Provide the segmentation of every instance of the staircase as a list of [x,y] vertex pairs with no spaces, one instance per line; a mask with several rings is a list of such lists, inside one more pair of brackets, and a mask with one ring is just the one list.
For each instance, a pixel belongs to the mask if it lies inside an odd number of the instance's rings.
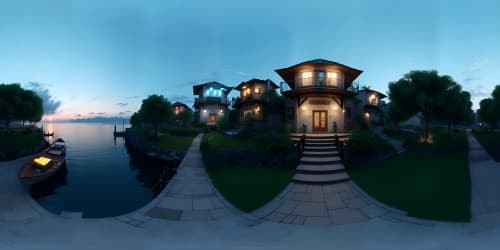
[[[322,134],[324,135],[306,134],[306,142],[302,156],[296,169],[296,173],[292,180],[294,183],[309,184],[334,184],[349,181],[350,178],[345,171],[345,168],[340,159],[335,143],[335,138],[333,134]],[[292,134],[292,139],[300,141],[301,134]],[[349,134],[339,134],[339,140],[343,140],[348,138]]]

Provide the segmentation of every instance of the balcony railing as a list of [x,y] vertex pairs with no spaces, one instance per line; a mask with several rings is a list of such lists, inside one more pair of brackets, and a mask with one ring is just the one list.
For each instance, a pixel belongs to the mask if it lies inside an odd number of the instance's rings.
[[[296,83],[295,88],[293,89],[297,89],[318,88],[323,88],[342,89],[343,87],[343,83],[338,79],[323,79],[319,80],[312,78],[303,78],[301,83]],[[281,82],[280,85],[280,89],[282,93],[288,91],[292,90],[289,85],[285,82]]]
[[195,98],[195,106],[196,104],[205,103],[215,103],[219,104],[228,105],[230,104],[229,100],[226,99],[228,98],[214,97],[197,97],[199,98]]

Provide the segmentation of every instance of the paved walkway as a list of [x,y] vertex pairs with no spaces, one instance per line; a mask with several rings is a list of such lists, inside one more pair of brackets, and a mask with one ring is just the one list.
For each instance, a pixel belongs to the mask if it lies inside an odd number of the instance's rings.
[[238,210],[224,200],[212,184],[204,166],[200,149],[200,144],[203,134],[199,134],[194,139],[184,158],[180,164],[175,175],[161,193],[151,202],[145,207],[135,212],[122,216],[116,218],[122,221],[134,225],[139,226],[153,218],[169,220],[191,221],[196,220],[211,220],[223,218],[238,213]]
[[378,127],[373,130],[376,134],[384,140],[391,144],[394,148],[395,149],[397,154],[404,152],[407,149],[403,146],[404,144],[405,143],[401,140],[394,139],[383,133],[382,128],[380,128]]
[[472,220],[489,220],[491,216],[499,216],[500,210],[500,164],[493,159],[476,139],[475,137],[468,132],[469,152],[469,167],[471,182],[471,210]]

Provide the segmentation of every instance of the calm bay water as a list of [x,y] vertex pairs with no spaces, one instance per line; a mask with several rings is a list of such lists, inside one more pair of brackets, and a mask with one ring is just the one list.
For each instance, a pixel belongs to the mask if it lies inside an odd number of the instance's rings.
[[54,123],[45,125],[44,131],[55,131],[54,139],[49,139],[49,143],[58,138],[63,138],[67,143],[66,163],[66,169],[61,170],[57,175],[47,181],[28,187],[31,194],[40,205],[52,212],[58,214],[62,211],[75,212],[83,212],[83,217],[90,218],[108,217],[124,214],[140,208],[153,199],[162,189],[163,185],[158,183],[159,178],[162,174],[173,175],[174,171],[172,166],[168,166],[164,163],[145,158],[128,149],[123,138],[113,138],[113,125],[109,124],[83,123]]

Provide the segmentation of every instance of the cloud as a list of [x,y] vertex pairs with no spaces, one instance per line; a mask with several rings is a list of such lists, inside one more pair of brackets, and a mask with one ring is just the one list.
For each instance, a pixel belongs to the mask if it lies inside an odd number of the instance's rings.
[[486,97],[490,95],[490,93],[484,90],[484,86],[482,84],[478,84],[471,88],[468,88],[468,90],[471,95],[471,97]]
[[89,99],[89,101],[95,101],[99,99],[100,97],[101,96],[96,96],[94,97]]
[[124,100],[129,99],[136,99],[140,97],[138,96],[131,96],[127,97],[124,97],[120,99],[126,99]]
[[56,113],[61,104],[61,101],[54,100],[50,93],[48,89],[44,87],[45,86],[37,82],[29,82],[28,84],[28,88],[32,90],[42,99],[43,103],[44,114],[47,115]]
[[172,96],[168,98],[170,100],[168,101],[175,102],[186,102],[193,101],[193,97],[189,96],[175,95],[176,96]]
[[125,103],[119,102],[121,103],[117,103],[116,105],[122,107],[126,106],[130,103]]
[[94,112],[89,112],[88,114],[90,115],[94,115],[96,113]]
[[105,112],[104,112],[99,112],[94,114],[101,115],[105,114]]

